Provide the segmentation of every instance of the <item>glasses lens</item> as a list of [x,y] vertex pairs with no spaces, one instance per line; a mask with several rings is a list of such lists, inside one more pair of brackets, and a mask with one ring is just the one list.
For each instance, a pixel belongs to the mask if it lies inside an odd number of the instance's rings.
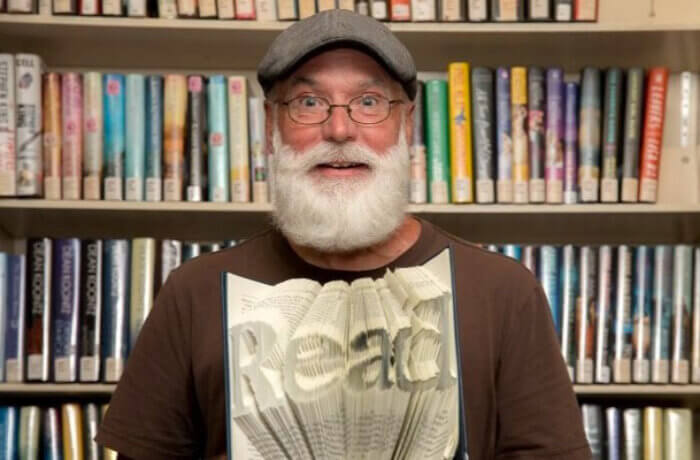
[[311,124],[322,123],[327,118],[329,105],[328,102],[320,98],[312,96],[301,96],[294,99],[289,102],[289,112],[292,119],[298,123],[307,124]]
[[353,120],[359,123],[371,124],[380,122],[388,117],[390,110],[390,104],[388,99],[378,95],[366,94],[353,99],[349,102],[350,110],[350,115]]

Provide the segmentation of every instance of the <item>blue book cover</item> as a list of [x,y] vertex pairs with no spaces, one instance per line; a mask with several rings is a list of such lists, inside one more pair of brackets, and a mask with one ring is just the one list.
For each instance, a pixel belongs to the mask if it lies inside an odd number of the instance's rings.
[[82,247],[81,266],[81,288],[80,350],[79,377],[80,381],[95,382],[99,380],[100,370],[101,340],[102,294],[103,250],[102,240],[92,240],[86,239],[81,242]]
[[[9,284],[9,269],[8,264],[9,254],[0,251],[0,333],[4,335],[5,333],[7,314],[8,314],[9,296],[8,290]],[[5,381],[5,340],[0,340],[0,382]]]
[[129,317],[130,247],[129,241],[124,239],[117,240],[104,240],[103,302],[103,322],[102,326],[103,346],[103,359],[104,367],[103,378],[105,382],[115,382],[119,380],[127,357],[129,338]]
[[161,76],[157,75],[151,75],[146,78],[146,135],[145,172],[145,197],[146,201],[162,201],[162,163],[163,141],[163,80]]
[[614,277],[615,273],[613,269],[614,265],[614,251],[611,245],[604,245],[599,248],[598,284],[597,312],[595,347],[595,381],[599,383],[610,383],[611,378],[610,339],[612,319],[612,302],[614,297],[615,281]]
[[579,261],[580,265],[578,298],[576,303],[577,311],[577,354],[575,375],[577,383],[593,383],[594,370],[595,341],[597,318],[597,296],[598,248],[590,245],[580,246]]
[[578,202],[578,154],[579,150],[578,141],[579,119],[578,114],[579,96],[578,98],[579,86],[577,83],[567,82],[565,88],[564,139],[564,175],[563,182],[564,204],[574,204]]
[[621,422],[621,418],[620,409],[613,407],[606,408],[606,431],[605,444],[607,447],[607,460],[620,460],[622,451],[621,446],[622,437]]
[[25,294],[26,272],[26,259],[24,254],[10,254],[8,258],[8,300],[5,335],[5,382],[19,382],[24,381],[25,345]]
[[546,101],[545,158],[546,202],[551,203],[563,203],[564,152],[564,109],[565,105],[564,74],[562,68],[548,68],[546,76]]
[[138,74],[129,74],[126,78],[126,123],[125,190],[126,199],[133,201],[143,201],[144,195],[145,162],[146,146],[146,81],[144,75]]
[[655,246],[653,303],[652,332],[651,383],[668,383],[670,375],[669,369],[671,356],[671,322],[673,306],[673,247],[668,245]]
[[125,79],[122,74],[105,74],[103,84],[104,99],[103,104],[103,110],[104,128],[103,132],[104,178],[104,196],[106,200],[123,200],[123,189],[125,146]]
[[633,284],[634,295],[632,308],[633,326],[633,382],[638,383],[648,383],[650,379],[651,347],[651,324],[654,305],[653,299],[654,279],[654,251],[653,247],[641,245],[635,248]]
[[19,411],[17,407],[8,406],[0,407],[0,457],[4,460],[18,460],[18,449],[19,441],[18,437],[19,427]]
[[503,254],[516,260],[520,261],[521,259],[521,254],[522,250],[520,245],[511,244],[507,244],[503,246]]
[[513,174],[513,156],[511,130],[512,130],[511,121],[510,70],[505,67],[499,67],[496,72],[496,129],[497,165],[497,202],[502,203],[509,203],[513,201],[513,188],[512,184]]
[[599,198],[599,190],[601,155],[601,73],[599,69],[587,66],[582,72],[579,114],[579,150],[580,154],[579,169],[579,197],[582,202],[597,202]]
[[690,380],[691,345],[693,290],[693,247],[689,245],[674,245],[673,280],[672,337],[671,383],[688,384]]
[[208,129],[208,201],[229,201],[229,170],[228,161],[229,157],[228,122],[227,84],[226,77],[219,75],[209,77],[207,89]]
[[559,248],[551,245],[544,245],[539,247],[539,276],[538,276],[548,300],[557,336],[561,341],[561,316],[560,312],[561,308],[560,300],[561,296],[561,287],[559,277],[560,273],[559,254]]
[[182,261],[183,263],[188,260],[192,259],[199,256],[202,252],[201,244],[194,242],[187,242],[183,244],[182,251]]
[[626,245],[622,245],[617,248],[617,270],[615,288],[615,296],[613,316],[614,326],[614,338],[612,342],[613,368],[613,382],[618,383],[631,383],[631,368],[633,349],[632,294],[633,272],[633,249]]
[[42,460],[63,460],[63,446],[61,424],[61,420],[59,410],[54,407],[48,407],[43,410],[43,418],[41,430],[42,446]]
[[53,319],[53,346],[54,378],[56,382],[77,382],[78,370],[79,307],[80,301],[80,275],[81,241],[76,238],[54,240],[52,289]]
[[576,360],[576,331],[575,327],[576,323],[576,302],[579,295],[578,291],[579,287],[578,270],[578,252],[576,247],[572,245],[566,245],[562,248],[561,261],[561,351],[571,379],[574,380],[574,367]]

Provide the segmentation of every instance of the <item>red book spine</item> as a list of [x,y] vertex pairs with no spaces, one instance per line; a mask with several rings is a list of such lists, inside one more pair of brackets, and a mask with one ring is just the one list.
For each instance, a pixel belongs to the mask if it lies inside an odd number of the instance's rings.
[[598,15],[598,0],[575,0],[574,9],[574,21],[597,21]]
[[391,21],[410,21],[411,19],[410,0],[390,0],[390,7]]
[[658,67],[650,69],[648,76],[648,81],[645,102],[645,111],[640,159],[640,173],[639,196],[641,202],[656,202],[657,198],[658,182],[664,118],[665,101],[668,77],[668,68]]

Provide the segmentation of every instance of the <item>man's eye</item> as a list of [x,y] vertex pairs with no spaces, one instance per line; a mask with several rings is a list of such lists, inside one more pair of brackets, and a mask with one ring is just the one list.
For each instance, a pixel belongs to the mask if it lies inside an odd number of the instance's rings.
[[320,104],[319,103],[317,99],[313,97],[304,97],[300,98],[300,105],[303,107],[313,108],[318,106]]
[[376,96],[366,95],[361,98],[361,105],[367,107],[371,107],[375,106],[379,104],[379,100]]

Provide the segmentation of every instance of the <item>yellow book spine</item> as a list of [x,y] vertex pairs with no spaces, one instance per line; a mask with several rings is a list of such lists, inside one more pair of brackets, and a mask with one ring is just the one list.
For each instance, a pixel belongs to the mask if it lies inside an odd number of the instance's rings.
[[[106,447],[103,447],[103,460],[117,460],[117,452],[113,450]],[[106,415],[109,405],[105,404],[101,406],[101,420],[104,420],[105,415]]]
[[185,133],[187,106],[187,92],[186,77],[182,75],[166,75],[164,86],[164,130],[163,135],[164,197],[166,201],[182,201],[185,160]]
[[452,202],[457,203],[473,203],[472,180],[473,174],[472,157],[470,85],[470,73],[469,64],[464,62],[450,63],[448,69],[449,99],[449,110],[450,120],[449,125],[450,143]]
[[63,438],[64,460],[83,460],[83,437],[82,416],[81,409],[79,404],[64,404],[62,407],[62,424]]
[[512,131],[513,159],[513,176],[514,198],[514,203],[528,203],[528,190],[529,168],[527,117],[528,110],[527,105],[527,71],[525,67],[513,67],[511,70],[511,109]]
[[657,407],[646,407],[644,410],[644,460],[663,460],[663,430],[662,409]]

